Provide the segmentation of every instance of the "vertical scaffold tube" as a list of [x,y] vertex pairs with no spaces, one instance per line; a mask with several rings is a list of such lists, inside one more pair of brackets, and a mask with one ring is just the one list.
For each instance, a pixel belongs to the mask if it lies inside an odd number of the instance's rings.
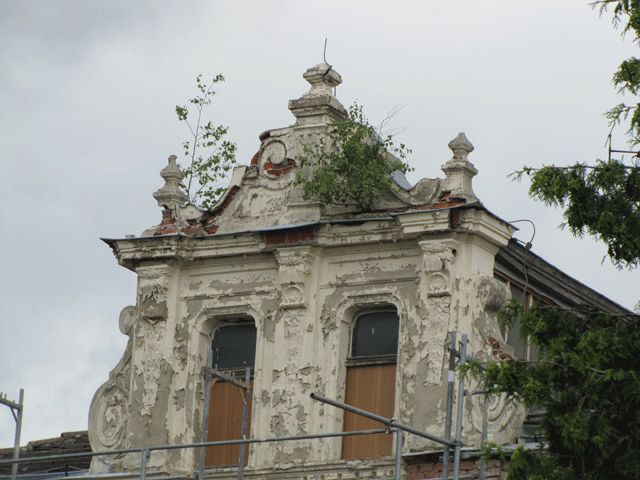
[[[458,392],[456,402],[456,429],[455,433],[454,462],[453,468],[454,470],[453,476],[454,480],[459,480],[460,472],[460,466],[461,442],[463,425],[464,401],[465,394],[464,385],[464,376],[461,372],[458,376]],[[462,338],[458,367],[462,366],[466,363],[467,349],[467,335],[463,333]]]
[[[447,396],[446,413],[444,439],[451,440],[451,433],[453,409],[453,404],[455,381],[455,368],[456,360],[455,356],[456,344],[456,332],[450,332],[450,345],[448,350],[449,354],[449,365],[447,377],[448,384],[447,389]],[[450,452],[450,447],[445,444],[443,455],[443,477],[442,475],[443,480],[448,480],[448,472]]]
[[395,431],[395,480],[401,480],[402,467],[401,462],[402,458],[401,457],[402,453],[403,439],[403,435],[401,430],[397,429]]

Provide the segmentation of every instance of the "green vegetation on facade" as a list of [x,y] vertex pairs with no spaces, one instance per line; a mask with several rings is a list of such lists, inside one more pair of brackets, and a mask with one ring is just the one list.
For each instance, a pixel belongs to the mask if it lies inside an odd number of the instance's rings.
[[206,109],[211,106],[213,98],[217,92],[213,89],[224,80],[223,74],[218,74],[208,83],[203,83],[201,74],[196,77],[196,84],[199,94],[188,100],[187,105],[174,107],[178,120],[186,125],[190,133],[190,138],[182,144],[186,165],[183,169],[185,176],[182,185],[188,196],[189,202],[205,210],[211,209],[217,200],[227,188],[222,182],[235,165],[236,161],[236,144],[226,139],[229,128],[222,125],[215,125],[210,121],[205,120]]
[[371,210],[378,199],[393,187],[392,173],[397,172],[406,173],[410,169],[405,160],[410,151],[404,144],[394,145],[393,135],[384,135],[370,124],[364,114],[361,106],[355,103],[349,108],[347,117],[332,124],[326,133],[313,142],[305,145],[302,160],[303,167],[310,167],[297,174],[296,183],[302,186],[305,199],[318,201],[325,204],[353,206],[365,211]]
[[[640,316],[631,313],[615,315],[588,307],[565,309],[539,304],[530,309],[511,301],[501,313],[501,321],[508,324],[519,320],[522,335],[541,350],[535,363],[516,360],[481,365],[473,361],[469,368],[474,375],[481,378],[487,391],[505,394],[522,402],[527,406],[543,407],[545,412],[541,428],[545,443],[539,450],[516,450],[510,461],[508,480],[638,480],[640,474]],[[640,262],[640,173],[637,156],[629,160],[610,159],[589,165],[581,162],[571,166],[547,166],[537,169],[526,167],[515,176],[527,175],[531,178],[530,195],[545,203],[563,208],[566,225],[572,234],[581,236],[587,233],[606,243],[610,259],[619,267],[636,268]],[[620,104],[606,114],[613,126],[628,120],[628,144],[637,147],[640,143],[640,104],[636,101],[640,88],[640,59],[633,58],[623,61],[612,80],[622,93],[636,97],[635,104]],[[616,26],[640,41],[640,3],[636,0],[604,0],[593,3],[602,13],[611,12]]]

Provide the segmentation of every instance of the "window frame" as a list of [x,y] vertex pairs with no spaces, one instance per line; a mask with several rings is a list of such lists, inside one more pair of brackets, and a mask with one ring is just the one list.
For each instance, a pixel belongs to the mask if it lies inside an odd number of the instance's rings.
[[244,380],[244,376],[247,367],[242,367],[222,368],[214,366],[214,352],[213,345],[216,334],[220,329],[237,326],[253,326],[255,330],[255,340],[253,360],[252,365],[248,366],[250,369],[250,379],[253,379],[255,372],[255,366],[257,351],[258,331],[254,320],[250,318],[241,317],[222,321],[211,333],[209,344],[209,352],[210,357],[207,363],[208,367],[227,373],[233,376],[237,376],[238,374],[242,374],[239,379]]
[[[359,309],[354,312],[349,327],[349,340],[347,345],[348,351],[344,362],[345,373],[343,387],[343,394],[346,402],[349,397],[350,386],[349,379],[351,370],[352,373],[367,371],[371,369],[380,369],[393,368],[393,379],[391,399],[392,411],[388,412],[378,411],[377,413],[394,418],[398,404],[398,377],[399,373],[401,318],[398,306],[387,304],[364,309]],[[392,354],[373,355],[353,357],[353,350],[354,334],[358,320],[363,316],[372,313],[385,313],[394,316],[397,332],[396,352]],[[393,451],[394,439],[390,437],[383,440],[385,445],[381,444],[381,434],[374,434],[357,437],[345,437],[341,439],[340,456],[341,460],[360,460],[385,458],[391,455]],[[355,416],[351,413],[344,412],[342,423],[342,431],[353,431],[353,419],[349,423],[350,427],[347,427],[347,415]],[[385,391],[389,394],[389,390],[377,387],[374,396],[382,401]],[[366,442],[370,445],[366,446],[360,445],[356,446],[354,442]],[[354,389],[351,393],[357,396],[359,389]],[[352,405],[363,407],[358,401]],[[364,406],[364,408],[375,412],[377,410]],[[364,452],[368,452],[364,456],[359,456]],[[376,428],[373,425],[365,428]],[[363,420],[359,419],[356,424]],[[355,398],[351,398],[353,403]]]
[[[346,366],[372,365],[381,364],[397,363],[399,352],[400,317],[395,307],[390,306],[381,308],[371,308],[357,311],[353,317],[350,328],[350,334],[348,348],[348,354],[346,358]],[[352,355],[353,349],[354,334],[355,328],[359,318],[365,315],[373,313],[390,313],[396,315],[397,321],[398,339],[396,343],[396,353],[391,354],[360,356],[355,357]]]
[[[245,391],[248,409],[247,414],[247,421],[245,434],[250,435],[254,416],[253,406],[254,402],[254,380],[256,369],[256,362],[258,358],[258,340],[259,330],[254,318],[245,316],[221,318],[217,325],[210,331],[208,345],[208,355],[206,365],[210,368],[234,378],[240,382],[245,382],[247,369],[249,367],[249,387]],[[253,363],[245,367],[225,368],[214,367],[213,345],[216,334],[222,328],[234,327],[235,326],[253,326],[255,330],[255,340]],[[236,467],[238,463],[235,458],[239,456],[240,448],[239,444],[222,446],[208,447],[201,449],[200,461],[204,468],[209,469]],[[215,375],[206,380],[207,388],[205,395],[205,412],[202,441],[233,440],[237,438],[216,438],[215,428],[211,428],[211,420],[213,401],[213,390],[218,386],[224,388],[223,385],[232,385],[236,388],[244,388]],[[248,466],[252,450],[248,443],[244,447],[244,464]],[[230,456],[230,463],[219,461],[220,457]],[[215,453],[210,450],[215,449]]]

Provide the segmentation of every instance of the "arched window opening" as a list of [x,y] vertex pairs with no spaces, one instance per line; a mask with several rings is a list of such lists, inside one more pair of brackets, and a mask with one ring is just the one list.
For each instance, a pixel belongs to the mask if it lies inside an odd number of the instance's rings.
[[[359,314],[355,319],[352,330],[350,355],[347,361],[347,370],[345,392],[345,403],[387,417],[394,417],[396,366],[397,360],[399,319],[396,310],[379,310]],[[342,459],[355,459],[374,458],[391,455],[392,445],[392,436],[385,434],[344,437],[342,447]],[[343,430],[347,431],[380,428],[380,424],[364,417],[345,412]]]
[[[244,422],[244,436],[248,438],[250,434],[250,424],[252,401],[252,379],[255,360],[256,338],[255,324],[246,322],[236,323],[227,322],[215,330],[211,344],[211,366],[220,376],[214,376],[210,391],[209,412],[207,422],[207,441],[233,440],[242,438]],[[238,465],[240,455],[240,446],[219,446],[206,448],[205,466]],[[245,446],[243,460],[246,464],[248,457],[248,446]],[[244,383],[248,388],[242,388]]]

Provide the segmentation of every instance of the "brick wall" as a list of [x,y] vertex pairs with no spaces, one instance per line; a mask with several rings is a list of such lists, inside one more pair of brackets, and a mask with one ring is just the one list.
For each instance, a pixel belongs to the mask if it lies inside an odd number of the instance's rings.
[[[409,462],[405,468],[405,480],[442,480],[442,463],[434,460]],[[485,466],[485,480],[505,480],[506,474],[507,464],[501,460],[493,459],[487,462]],[[460,479],[478,479],[480,470],[480,459],[466,459],[461,461],[460,468]],[[449,466],[449,477],[451,478],[453,474],[453,463],[451,462]]]

